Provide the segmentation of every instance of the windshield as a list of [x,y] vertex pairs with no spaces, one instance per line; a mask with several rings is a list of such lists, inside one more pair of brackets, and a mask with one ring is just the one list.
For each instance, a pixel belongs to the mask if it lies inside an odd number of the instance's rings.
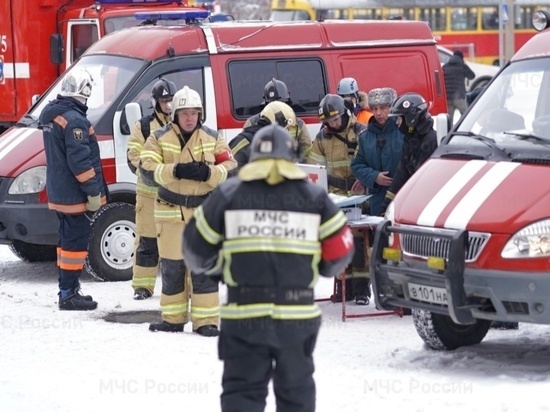
[[77,67],[82,67],[90,73],[93,79],[93,83],[92,92],[87,102],[88,109],[87,116],[91,123],[95,124],[118,96],[120,91],[125,89],[129,82],[133,79],[144,63],[143,61],[124,57],[108,56],[103,55],[101,56],[85,56],[74,65],[69,68],[67,72],[60,77],[55,84],[32,110],[29,114],[35,119],[39,118],[41,112],[47,103],[55,99],[60,92],[62,80],[69,72]]
[[456,134],[451,133],[450,145],[470,145],[481,146],[487,144],[478,139],[471,139],[472,134],[491,139],[498,146],[516,154],[526,149],[530,151],[539,150],[546,156],[550,150],[550,86],[550,58],[541,58],[514,62],[503,70],[460,122]]

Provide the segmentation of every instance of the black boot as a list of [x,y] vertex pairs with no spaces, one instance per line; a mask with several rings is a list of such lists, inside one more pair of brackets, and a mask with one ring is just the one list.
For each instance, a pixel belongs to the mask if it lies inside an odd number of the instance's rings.
[[219,331],[216,325],[204,325],[194,330],[194,332],[202,336],[209,337],[214,337],[219,336]]
[[368,305],[370,302],[370,284],[368,278],[352,278],[352,290],[355,297],[355,303],[358,305]]
[[[335,282],[336,282],[335,287],[335,294],[332,295],[330,299],[333,302],[342,302],[342,280],[340,279],[336,279]],[[347,278],[346,281],[346,301],[350,301],[353,299],[353,295],[351,279]]]
[[89,310],[96,310],[98,303],[94,301],[90,296],[84,296],[77,292],[63,299],[60,297],[58,305],[60,310],[84,311]]
[[148,289],[144,288],[137,288],[134,293],[134,299],[137,300],[143,300],[147,299],[152,296],[151,292]]
[[184,323],[179,324],[175,324],[164,321],[163,321],[159,323],[151,323],[149,326],[149,330],[153,332],[161,331],[162,332],[184,332]]

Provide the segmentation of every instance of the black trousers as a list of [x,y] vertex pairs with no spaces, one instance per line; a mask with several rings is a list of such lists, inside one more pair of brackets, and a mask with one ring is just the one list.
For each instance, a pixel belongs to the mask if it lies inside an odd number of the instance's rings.
[[223,391],[221,398],[222,412],[264,412],[268,390],[268,384],[272,378],[278,412],[315,412],[315,383],[313,379],[314,365],[313,354],[321,322],[320,317],[307,320],[276,320],[266,317],[252,319],[238,320],[222,319],[219,343],[219,358],[224,361],[224,369],[222,381]]

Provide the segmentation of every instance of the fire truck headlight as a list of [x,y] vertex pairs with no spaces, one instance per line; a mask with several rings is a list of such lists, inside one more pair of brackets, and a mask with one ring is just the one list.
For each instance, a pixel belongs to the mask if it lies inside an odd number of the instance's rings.
[[525,227],[513,235],[508,241],[504,247],[501,254],[502,258],[534,258],[550,256],[550,220],[543,220]]
[[46,166],[38,166],[25,171],[18,176],[9,187],[8,193],[11,195],[18,195],[35,193],[39,193],[45,188],[46,182]]

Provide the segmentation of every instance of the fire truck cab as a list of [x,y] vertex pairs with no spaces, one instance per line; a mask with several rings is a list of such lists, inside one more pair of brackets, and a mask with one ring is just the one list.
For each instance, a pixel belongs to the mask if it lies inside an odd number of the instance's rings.
[[186,7],[183,1],[135,0],[3,0],[0,4],[0,133],[17,122],[30,107],[32,102],[50,86],[52,82],[76,60],[96,41],[105,35],[120,29],[137,25],[143,22],[134,18],[135,12],[160,11],[175,11]]
[[480,343],[486,335],[492,321],[550,324],[550,92],[550,12],[538,10],[533,17],[534,28],[543,31],[530,39],[491,82],[445,138],[432,157],[418,170],[398,193],[388,210],[385,221],[377,227],[371,262],[371,271],[377,307],[387,309],[398,307],[412,308],[412,316],[419,335],[432,349],[446,350]]
[[[435,42],[427,24],[419,22],[334,21],[320,22],[286,22],[252,21],[164,26],[146,25],[116,31],[102,38],[89,48],[71,68],[82,67],[92,74],[94,81],[92,94],[88,100],[88,116],[98,136],[105,178],[110,190],[109,204],[97,213],[93,223],[86,269],[103,280],[126,280],[132,277],[132,259],[135,235],[134,226],[135,177],[127,166],[127,143],[133,121],[128,122],[126,108],[129,103],[137,103],[141,115],[151,114],[150,94],[153,85],[161,76],[171,80],[180,88],[186,85],[198,92],[202,98],[206,125],[221,132],[225,139],[230,139],[240,132],[246,119],[262,110],[264,84],[274,78],[284,81],[289,88],[295,112],[308,124],[312,137],[319,131],[318,108],[320,100],[329,92],[335,93],[339,79],[355,76],[362,91],[391,85],[399,93],[416,91],[430,101],[432,114],[446,113],[445,89]],[[11,129],[0,138],[0,243],[8,243],[19,256],[28,260],[37,260],[46,253],[53,258],[58,218],[48,208],[45,188],[45,161],[41,128],[37,121],[44,106],[58,94],[63,75]],[[205,16],[187,15],[182,20],[192,21]],[[150,14],[139,14],[139,18],[154,20]]]

